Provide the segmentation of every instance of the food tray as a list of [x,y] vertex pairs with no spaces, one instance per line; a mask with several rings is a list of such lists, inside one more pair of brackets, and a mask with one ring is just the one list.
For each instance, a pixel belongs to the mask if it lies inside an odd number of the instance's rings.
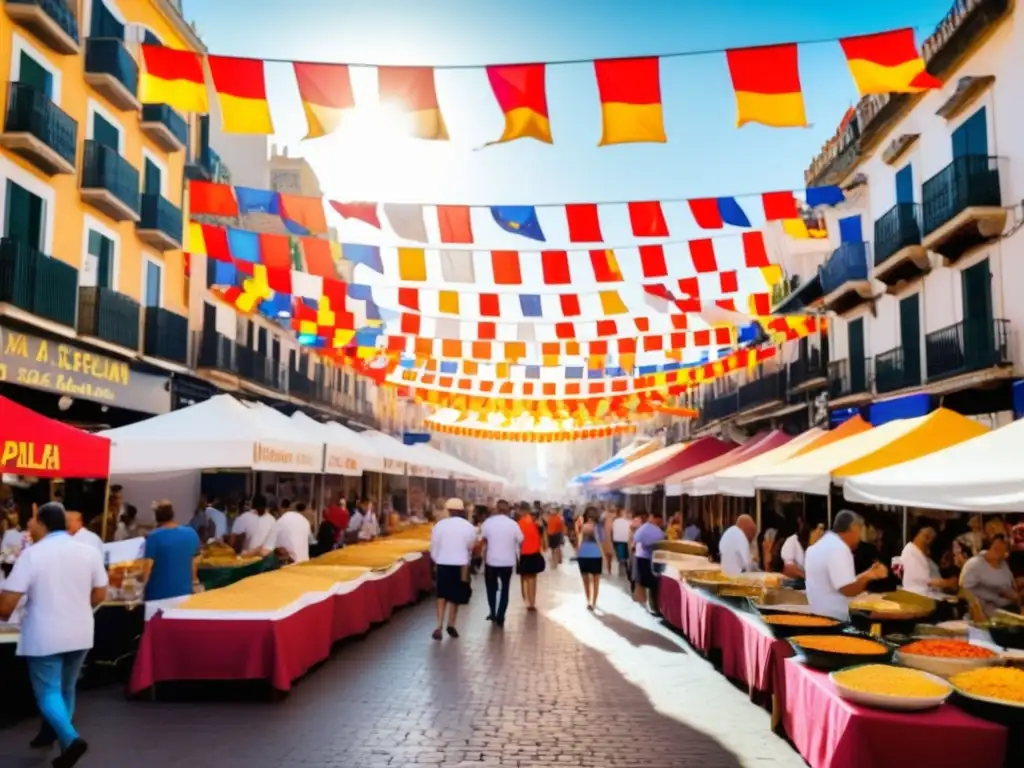
[[837,678],[838,670],[830,673],[830,678],[841,698],[863,706],[878,709],[896,711],[922,711],[935,708],[942,705],[953,693],[953,687],[945,680],[937,676],[922,672],[927,677],[944,686],[947,690],[943,695],[920,697],[901,696],[864,692],[845,687]]
[[894,659],[897,664],[922,671],[938,677],[947,678],[959,673],[983,667],[1000,665],[1004,661],[998,656],[986,659],[967,659],[947,658],[905,653],[901,650],[896,652]]
[[808,667],[826,671],[833,671],[852,666],[858,666],[868,664],[887,664],[891,662],[895,649],[885,642],[860,633],[847,632],[847,634],[876,642],[883,646],[885,650],[877,654],[864,654],[836,653],[806,648],[794,642],[791,637],[787,639],[797,655],[801,656]]
[[831,618],[807,612],[802,612],[795,615],[806,616],[825,619],[836,622],[832,625],[820,627],[808,626],[798,626],[774,624],[764,620],[767,616],[778,615],[794,615],[791,611],[767,609],[761,606],[753,605],[768,628],[777,639],[785,639],[794,635],[806,635],[837,634],[848,630],[848,624]]
[[701,556],[708,556],[708,547],[704,544],[699,542],[681,541],[661,541],[653,545],[652,549],[654,552],[663,551],[686,555]]
[[1020,650],[1024,649],[1024,625],[1017,625],[1013,626],[1006,624],[1001,624],[993,623],[989,625],[988,630],[994,643],[1003,648]]

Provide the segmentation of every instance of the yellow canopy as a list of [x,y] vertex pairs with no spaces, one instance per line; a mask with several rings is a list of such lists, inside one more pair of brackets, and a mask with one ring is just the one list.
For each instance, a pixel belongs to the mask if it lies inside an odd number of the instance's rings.
[[841,484],[843,478],[882,469],[927,455],[991,431],[987,427],[974,420],[947,409],[941,407],[923,419],[920,425],[869,454],[860,457],[834,469],[832,475],[837,484]]

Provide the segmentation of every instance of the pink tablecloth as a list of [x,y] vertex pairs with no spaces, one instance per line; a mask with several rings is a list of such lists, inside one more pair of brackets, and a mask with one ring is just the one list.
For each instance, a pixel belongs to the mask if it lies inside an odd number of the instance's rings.
[[669,623],[681,631],[694,648],[707,655],[714,651],[720,652],[721,670],[726,676],[747,686],[751,693],[771,694],[777,676],[773,670],[784,659],[794,654],[790,645],[784,641],[778,640],[751,614],[745,614],[691,587],[675,578],[662,575],[659,599],[662,614]]
[[288,691],[294,681],[328,656],[334,642],[365,633],[372,625],[386,620],[397,607],[414,602],[420,594],[432,588],[432,566],[427,556],[403,565],[385,578],[365,582],[351,592],[340,594],[304,608],[280,620],[168,619],[159,614],[148,622],[142,636],[129,687],[131,694],[141,693],[157,683],[171,681],[266,680],[277,690]]
[[810,669],[795,659],[787,659],[782,665],[786,689],[778,696],[784,730],[811,768],[907,768],[912,765],[932,768],[995,767],[1003,765],[1007,737],[1005,727],[975,718],[949,704],[924,713],[897,713],[871,709],[850,703],[839,697],[827,674]]

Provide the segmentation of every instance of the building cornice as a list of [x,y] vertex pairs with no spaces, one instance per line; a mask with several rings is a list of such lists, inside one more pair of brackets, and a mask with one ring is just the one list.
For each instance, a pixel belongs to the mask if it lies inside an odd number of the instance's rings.
[[204,53],[208,50],[192,25],[185,20],[180,9],[180,0],[154,0],[155,6],[167,19],[175,30],[193,50]]

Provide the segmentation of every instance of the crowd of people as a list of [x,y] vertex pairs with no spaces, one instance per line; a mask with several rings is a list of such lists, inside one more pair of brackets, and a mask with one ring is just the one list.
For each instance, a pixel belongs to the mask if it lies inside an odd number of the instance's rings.
[[536,612],[538,577],[549,566],[557,570],[563,563],[566,544],[574,550],[573,560],[579,568],[587,609],[596,612],[602,577],[615,573],[628,580],[634,599],[656,612],[657,573],[653,561],[654,545],[666,538],[661,512],[630,514],[617,506],[545,507],[539,502],[520,502],[513,507],[507,500],[498,500],[492,507],[477,505],[471,515],[460,498],[447,501],[443,518],[434,525],[431,540],[431,555],[436,568],[437,620],[433,640],[459,636],[456,624],[459,608],[471,601],[473,576],[482,567],[489,611],[487,619],[500,629],[504,626],[510,600],[512,575],[519,574],[521,599],[527,612]]

